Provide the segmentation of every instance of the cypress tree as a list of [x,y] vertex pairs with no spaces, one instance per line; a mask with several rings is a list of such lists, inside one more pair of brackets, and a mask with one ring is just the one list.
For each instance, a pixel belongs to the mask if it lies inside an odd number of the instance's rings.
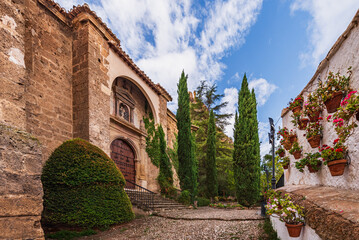
[[237,199],[240,204],[248,206],[255,204],[259,197],[259,192],[260,176],[259,172],[260,168],[259,151],[258,123],[257,118],[256,101],[254,91],[250,92],[246,76],[244,75],[238,98],[238,115],[236,114],[234,134],[234,152],[233,157],[235,172],[236,187]]
[[160,170],[157,179],[161,189],[161,193],[168,195],[168,194],[172,194],[174,190],[173,183],[173,174],[170,161],[166,151],[167,149],[166,143],[165,136],[162,126],[160,125],[157,130],[159,134],[159,145],[160,153],[159,162]]
[[213,198],[218,195],[218,183],[217,179],[216,158],[216,131],[215,118],[213,110],[211,110],[209,118],[208,128],[207,139],[206,163],[206,173],[207,179],[206,177],[207,193],[208,197]]
[[188,90],[187,85],[187,80],[188,76],[182,71],[178,86],[178,107],[176,115],[177,122],[178,136],[178,151],[177,149],[179,165],[178,174],[182,191],[187,190],[191,193],[192,201],[197,193],[197,166],[195,158],[194,137],[192,136],[191,129],[190,106],[190,102]]

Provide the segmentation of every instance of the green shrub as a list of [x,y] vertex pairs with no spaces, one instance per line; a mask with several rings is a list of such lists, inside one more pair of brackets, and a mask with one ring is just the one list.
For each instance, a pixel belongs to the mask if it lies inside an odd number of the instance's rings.
[[191,195],[189,191],[187,190],[183,190],[185,191],[182,191],[178,199],[179,202],[184,204],[186,205],[190,205],[191,201]]
[[89,227],[98,226],[108,226],[115,223],[125,222],[133,219],[134,215],[130,201],[123,188],[125,184],[123,176],[114,163],[102,150],[82,139],[74,139],[65,142],[54,151],[44,166],[41,178],[44,190],[44,208],[42,221],[46,224],[63,224],[73,226]]
[[80,232],[75,231],[63,230],[59,231],[55,233],[50,234],[46,236],[46,239],[62,239],[67,240],[84,236],[88,236],[93,235],[98,233],[94,230],[90,229],[87,230],[84,230]]
[[207,206],[210,204],[210,200],[206,198],[200,197],[198,197],[197,200],[197,205],[198,207]]

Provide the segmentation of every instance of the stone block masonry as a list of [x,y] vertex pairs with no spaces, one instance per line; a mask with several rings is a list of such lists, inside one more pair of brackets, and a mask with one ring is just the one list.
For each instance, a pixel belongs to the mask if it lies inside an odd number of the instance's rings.
[[43,194],[41,181],[42,159],[42,149],[38,140],[30,135],[24,132],[6,125],[0,124],[0,207],[0,239],[43,239],[43,231],[40,223],[42,208],[42,198]]

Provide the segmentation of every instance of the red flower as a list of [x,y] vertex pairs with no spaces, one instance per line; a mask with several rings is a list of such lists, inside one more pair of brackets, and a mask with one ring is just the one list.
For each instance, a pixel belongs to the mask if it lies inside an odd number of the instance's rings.
[[334,151],[338,152],[343,152],[343,149],[341,148],[339,148]]
[[[319,117],[318,120],[323,120],[323,118],[321,117]],[[328,117],[329,117],[329,116],[328,115]]]
[[336,139],[335,139],[333,143],[334,144],[338,143],[339,139],[340,138]]

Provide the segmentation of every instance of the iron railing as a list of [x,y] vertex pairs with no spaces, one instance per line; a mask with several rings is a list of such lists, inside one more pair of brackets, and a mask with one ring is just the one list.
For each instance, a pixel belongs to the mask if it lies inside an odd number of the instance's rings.
[[141,208],[144,208],[148,210],[152,210],[154,206],[154,199],[155,193],[126,179],[126,185],[125,190],[130,199],[132,204],[137,206]]

